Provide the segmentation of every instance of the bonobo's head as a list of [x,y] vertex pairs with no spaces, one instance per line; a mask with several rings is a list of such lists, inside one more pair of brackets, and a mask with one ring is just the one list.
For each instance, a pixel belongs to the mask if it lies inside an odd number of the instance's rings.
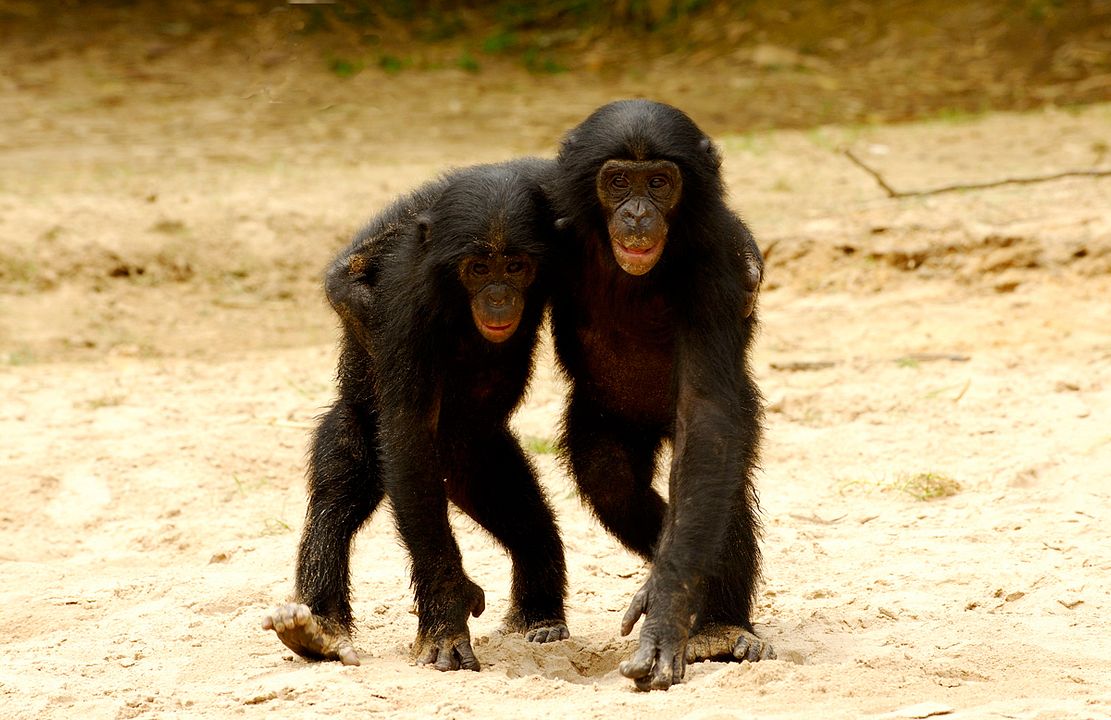
[[676,164],[667,160],[628,160],[610,159],[603,164],[596,177],[597,194],[606,217],[609,236],[615,259],[621,268],[633,275],[644,275],[660,260],[668,234],[668,223],[674,217],[682,191],[682,176]]
[[469,301],[470,315],[479,333],[490,342],[501,343],[513,336],[529,309],[532,320],[538,320],[544,303],[543,292],[535,287],[544,256],[550,247],[554,221],[528,160],[504,164],[476,166],[450,175],[445,190],[429,210],[419,218],[426,240],[436,255],[436,264],[444,275],[453,274],[452,282],[464,290]]
[[600,108],[565,137],[558,156],[559,176],[553,183],[557,212],[581,233],[593,231],[608,236],[615,262],[628,274],[645,275],[663,258],[665,246],[676,238],[675,228],[686,234],[697,232],[703,204],[721,200],[720,158],[714,145],[686,114],[671,106],[644,100],[628,100],[611,103]]
[[525,306],[526,291],[536,277],[537,265],[535,259],[525,254],[492,251],[467,257],[459,265],[459,276],[470,297],[470,308],[475,325],[484,338],[495,343],[503,342],[513,335],[519,325]]

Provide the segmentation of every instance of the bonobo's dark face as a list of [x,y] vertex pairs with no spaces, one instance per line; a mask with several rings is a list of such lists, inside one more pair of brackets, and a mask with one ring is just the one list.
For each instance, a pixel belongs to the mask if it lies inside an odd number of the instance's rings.
[[632,275],[642,275],[650,271],[661,257],[668,235],[668,222],[673,218],[681,195],[682,183],[681,173],[675,164],[666,160],[639,161],[611,159],[602,166],[596,178],[597,193],[605,214],[614,257],[621,268]]
[[500,343],[510,338],[519,325],[525,305],[525,292],[536,276],[536,262],[527,255],[506,255],[499,253],[469,256],[459,266],[460,278],[469,295],[473,319],[477,328],[484,338],[491,342]]

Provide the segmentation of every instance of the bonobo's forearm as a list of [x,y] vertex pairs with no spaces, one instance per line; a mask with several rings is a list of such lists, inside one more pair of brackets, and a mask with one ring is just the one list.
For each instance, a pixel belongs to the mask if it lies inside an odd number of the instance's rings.
[[669,491],[668,517],[653,564],[662,572],[670,574],[682,586],[692,590],[716,569],[712,566],[721,556],[731,513],[735,511],[738,492],[742,492],[745,454],[741,429],[715,402],[681,393],[676,428]]
[[446,492],[436,455],[433,433],[419,412],[406,413],[390,414],[394,417],[383,417],[381,436],[381,453],[384,483],[394,511],[397,528],[412,558],[412,578],[417,597],[421,598],[443,585],[458,581],[463,575],[461,554],[448,521]]

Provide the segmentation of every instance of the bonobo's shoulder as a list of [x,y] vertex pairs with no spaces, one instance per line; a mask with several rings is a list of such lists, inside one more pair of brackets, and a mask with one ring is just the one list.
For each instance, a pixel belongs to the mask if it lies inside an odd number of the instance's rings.
[[432,206],[443,193],[448,184],[448,180],[442,176],[426,183],[396,199],[375,215],[357,232],[353,240],[352,247],[367,251],[373,251],[378,246],[408,229],[415,228],[418,216]]
[[494,166],[503,166],[509,170],[517,173],[530,181],[540,181],[556,169],[556,160],[531,156],[516,158]]
[[554,160],[530,156],[494,163],[480,164],[452,170],[444,174],[441,179],[446,185],[475,185],[488,184],[495,185],[520,184],[537,186],[543,183],[553,174],[556,165]]

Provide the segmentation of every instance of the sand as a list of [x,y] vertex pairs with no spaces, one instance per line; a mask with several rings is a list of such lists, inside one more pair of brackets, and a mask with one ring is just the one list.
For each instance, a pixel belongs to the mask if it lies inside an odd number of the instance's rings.
[[[550,447],[565,392],[545,343],[527,402],[515,418],[557,512],[568,553],[570,640],[538,647],[497,631],[508,600],[509,564],[503,552],[463,517],[452,517],[468,573],[486,591],[487,611],[470,625],[482,673],[438,673],[406,661],[415,630],[405,556],[386,511],[358,535],[352,578],[361,667],[302,661],[259,627],[265,612],[288,596],[304,505],[305,449],[314,417],[331,402],[336,328],[318,287],[319,271],[355,228],[394,195],[453,165],[554,150],[559,127],[530,127],[527,142],[482,126],[458,128],[441,140],[409,137],[410,155],[390,137],[353,153],[343,137],[355,110],[320,113],[301,135],[291,123],[267,125],[265,98],[148,97],[137,91],[122,103],[72,99],[62,81],[12,90],[0,175],[3,292],[0,296],[0,490],[0,605],[0,718],[380,717],[385,718],[811,718],[910,717],[1103,718],[1111,709],[1111,178],[1076,177],[1036,184],[893,199],[839,151],[849,146],[900,191],[1107,166],[1111,105],[910,124],[719,136],[732,203],[747,217],[769,257],[754,364],[768,407],[759,485],[763,508],[765,575],[756,614],[757,630],[777,647],[779,659],[755,664],[700,663],[671,691],[641,694],[615,670],[636,642],[619,636],[620,618],[648,568],[613,542],[584,509]],[[558,112],[583,113],[610,91],[594,88]],[[515,112],[542,117],[547,96]],[[200,127],[166,115],[181,105]]]

